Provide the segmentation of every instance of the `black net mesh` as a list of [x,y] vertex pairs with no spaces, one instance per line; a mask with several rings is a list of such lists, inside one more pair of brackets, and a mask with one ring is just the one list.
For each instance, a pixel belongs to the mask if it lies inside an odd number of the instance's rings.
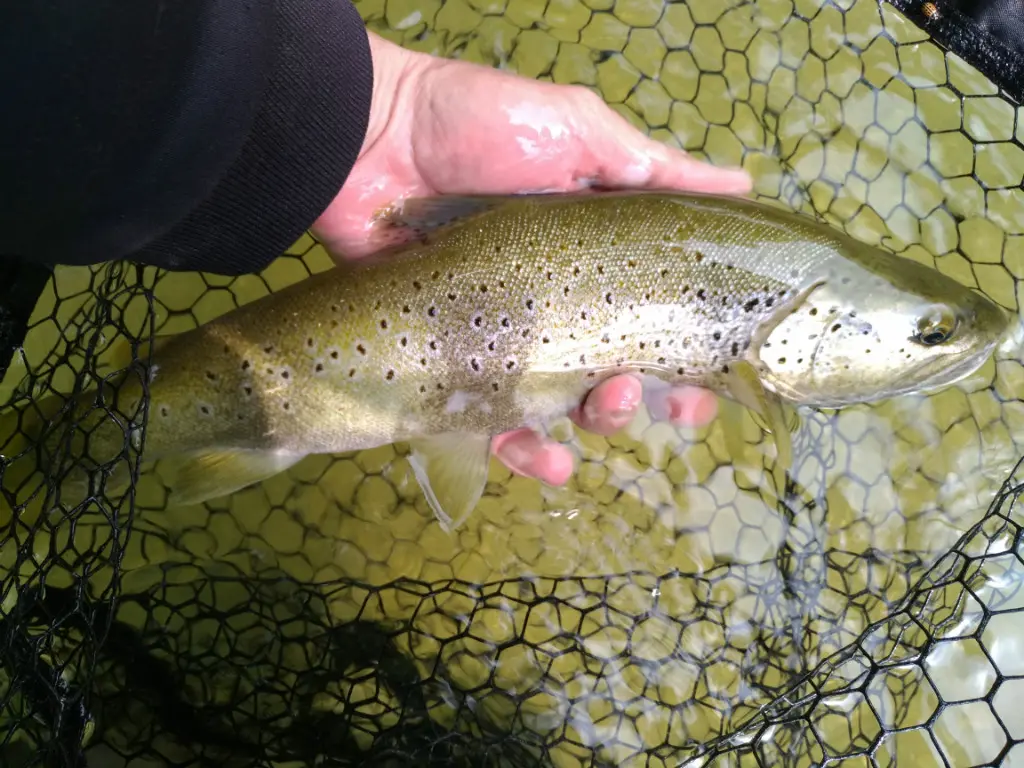
[[[159,468],[146,468],[128,493],[112,493],[98,480],[83,497],[57,495],[59,479],[83,466],[137,472],[138,446],[127,436],[121,456],[90,455],[88,433],[113,419],[144,421],[146,403],[130,414],[116,398],[117,344],[184,330],[330,266],[324,251],[306,237],[261,275],[234,280],[110,266],[58,270],[39,303],[0,393],[5,403],[0,549],[0,764],[7,766],[579,766],[1024,766],[1024,714],[1011,702],[1024,688],[1024,605],[1020,507],[1024,372],[1018,351],[1002,352],[970,380],[946,392],[831,412],[800,412],[788,487],[775,488],[769,439],[746,421],[741,455],[730,452],[721,424],[681,431],[642,415],[625,432],[604,440],[555,424],[550,433],[575,451],[579,469],[565,489],[548,489],[493,466],[485,499],[456,536],[443,534],[415,486],[401,444],[343,456],[312,457],[261,485],[191,508],[168,507]],[[954,276],[1017,312],[1017,275],[1024,276],[1024,134],[1018,108],[981,75],[886,5],[869,0],[662,3],[654,0],[360,0],[370,28],[410,47],[514,69],[530,77],[590,86],[642,130],[720,164],[744,164],[757,178],[757,191]]]

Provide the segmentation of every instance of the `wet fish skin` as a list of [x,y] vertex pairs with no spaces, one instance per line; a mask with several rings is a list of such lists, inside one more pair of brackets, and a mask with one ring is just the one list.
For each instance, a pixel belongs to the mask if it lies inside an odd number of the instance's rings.
[[[150,370],[146,459],[188,455],[182,487],[201,483],[202,493],[182,493],[192,501],[249,484],[312,453],[340,452],[398,441],[413,441],[414,470],[430,497],[433,474],[482,492],[490,436],[566,413],[598,382],[626,370],[653,374],[672,383],[700,385],[761,410],[769,397],[800,405],[840,406],[953,383],[981,365],[1006,327],[1007,317],[994,303],[934,270],[875,249],[808,218],[749,200],[655,192],[407,200],[398,226],[421,237],[409,245],[316,276],[160,344]],[[950,340],[928,346],[917,335],[937,318],[956,321]],[[96,432],[89,447],[102,453],[121,450],[123,437],[109,429],[109,444]],[[440,515],[445,503],[465,507],[476,502],[445,490],[431,504]],[[128,381],[117,397],[130,409],[141,400],[141,384]]]

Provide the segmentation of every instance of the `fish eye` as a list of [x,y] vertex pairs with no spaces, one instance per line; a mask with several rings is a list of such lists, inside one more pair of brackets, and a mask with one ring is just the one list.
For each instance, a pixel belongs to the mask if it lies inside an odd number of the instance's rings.
[[934,346],[945,343],[951,339],[957,328],[957,319],[954,313],[947,307],[933,307],[918,320],[917,331],[912,338],[916,342],[925,346]]

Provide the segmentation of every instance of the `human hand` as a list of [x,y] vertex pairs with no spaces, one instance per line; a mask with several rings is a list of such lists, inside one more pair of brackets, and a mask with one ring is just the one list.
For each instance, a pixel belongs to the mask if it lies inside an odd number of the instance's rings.
[[[449,194],[502,194],[547,191],[577,191],[596,186],[608,188],[655,188],[731,194],[748,193],[752,182],[745,172],[715,168],[640,133],[589,89],[540,82],[474,64],[414,53],[370,33],[375,79],[369,125],[361,153],[341,192],[313,226],[313,232],[337,259],[357,258],[375,251],[383,244],[373,223],[379,211],[404,198]],[[557,486],[565,482],[574,469],[570,450],[525,428],[501,435],[493,440],[494,452],[511,470]],[[628,425],[645,397],[639,378],[622,374],[597,386],[572,416],[577,426],[607,436]],[[652,405],[674,423],[697,427],[715,418],[717,398],[707,390],[688,387],[660,391]]]

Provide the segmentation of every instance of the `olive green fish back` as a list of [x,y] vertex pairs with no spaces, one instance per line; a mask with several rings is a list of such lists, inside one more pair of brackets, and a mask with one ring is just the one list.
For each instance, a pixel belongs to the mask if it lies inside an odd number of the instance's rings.
[[[149,399],[111,398],[96,406],[73,437],[71,414],[54,416],[44,477],[3,477],[3,489],[20,486],[17,515],[0,508],[1,763],[12,766],[399,765],[450,766],[1011,766],[1024,757],[1018,693],[1024,616],[1020,509],[1024,374],[1018,350],[1006,350],[960,388],[863,407],[798,414],[790,486],[775,488],[770,441],[751,420],[743,423],[741,456],[730,453],[720,424],[696,431],[675,430],[643,413],[629,430],[607,439],[550,428],[577,455],[578,472],[564,490],[547,489],[494,465],[481,507],[454,538],[441,532],[415,486],[402,445],[307,460],[257,487],[196,507],[167,509],[159,467],[119,496],[96,487],[86,502],[51,508],[62,475],[90,461],[88,434],[108,408],[150,423]],[[1024,275],[1024,146],[1017,105],[888,6],[867,0],[666,3],[632,0],[359,0],[369,26],[410,47],[512,69],[531,77],[592,87],[639,128],[717,163],[748,166],[762,195],[941,270],[1018,313],[1017,278]],[[117,338],[181,332],[330,266],[324,251],[306,237],[261,275],[232,279],[110,267],[60,270],[41,299],[4,387],[4,399],[25,409],[17,432],[5,421],[3,456],[37,450],[33,412],[51,392],[74,394],[95,387]],[[127,435],[120,452],[100,454],[110,472],[137,467],[138,451]],[[142,366],[127,373],[144,394]]]

